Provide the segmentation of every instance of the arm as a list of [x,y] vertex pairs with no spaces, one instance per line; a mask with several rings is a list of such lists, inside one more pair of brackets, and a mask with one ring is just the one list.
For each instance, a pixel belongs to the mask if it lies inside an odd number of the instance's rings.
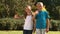
[[46,25],[47,23],[47,27],[49,30],[50,23],[49,19],[47,19]]
[[35,32],[36,28],[36,18],[35,17],[37,13],[38,15],[38,11],[36,10],[33,14],[33,19],[32,17],[33,21],[33,32]]
[[46,26],[46,32],[50,31],[49,30],[50,22],[48,18],[46,21],[47,28]]
[[34,33],[36,29],[36,25],[35,16],[34,13],[32,18],[33,20],[33,31]]
[[46,32],[50,31],[49,30],[50,23],[49,19],[50,17],[48,12],[46,12]]

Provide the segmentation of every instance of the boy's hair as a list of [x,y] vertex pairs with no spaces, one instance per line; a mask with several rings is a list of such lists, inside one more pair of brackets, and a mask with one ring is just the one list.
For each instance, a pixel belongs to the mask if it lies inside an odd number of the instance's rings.
[[35,6],[38,4],[41,4],[39,5],[43,6],[43,2],[37,2],[36,1]]
[[38,4],[42,6],[43,7],[42,10],[45,11],[46,11],[46,9],[44,5],[43,6],[43,2],[37,2],[36,5]]
[[41,5],[43,8],[43,2],[38,2],[37,4]]

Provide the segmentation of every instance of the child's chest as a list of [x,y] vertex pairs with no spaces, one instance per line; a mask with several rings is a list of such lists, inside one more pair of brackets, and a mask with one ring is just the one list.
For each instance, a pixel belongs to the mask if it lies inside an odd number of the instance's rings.
[[43,12],[39,12],[37,15],[38,18],[45,17],[45,13]]

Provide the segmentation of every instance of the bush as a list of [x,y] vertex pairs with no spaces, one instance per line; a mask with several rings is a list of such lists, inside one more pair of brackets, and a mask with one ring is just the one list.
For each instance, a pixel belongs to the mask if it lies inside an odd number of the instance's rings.
[[24,21],[23,19],[19,19],[7,18],[4,18],[0,19],[0,30],[19,30],[23,29],[23,25]]
[[52,19],[51,23],[50,27],[51,26],[50,30],[55,31],[60,31],[60,21],[58,20],[53,20]]
[[[23,30],[24,19],[20,18],[20,19],[8,18],[4,18],[0,19],[0,30]],[[50,26],[50,31],[60,31],[60,21],[58,20],[51,20],[51,26],[50,24],[51,28]]]

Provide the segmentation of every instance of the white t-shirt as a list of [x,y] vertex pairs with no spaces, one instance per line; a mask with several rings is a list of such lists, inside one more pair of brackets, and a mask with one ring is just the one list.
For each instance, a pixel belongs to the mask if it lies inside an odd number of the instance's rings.
[[32,30],[33,28],[33,24],[32,15],[28,15],[25,20],[24,26],[24,30]]

